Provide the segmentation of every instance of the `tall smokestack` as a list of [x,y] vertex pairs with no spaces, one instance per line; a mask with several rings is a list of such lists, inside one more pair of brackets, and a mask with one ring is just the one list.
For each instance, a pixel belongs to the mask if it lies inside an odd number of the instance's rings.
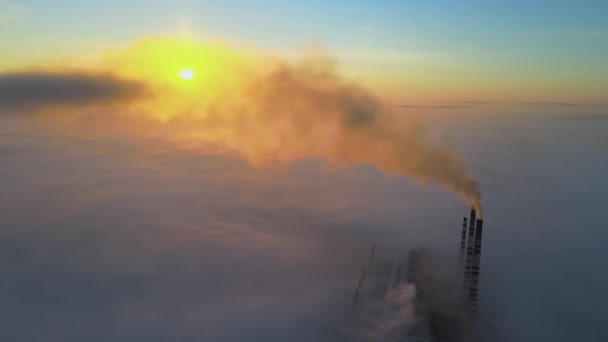
[[470,280],[472,267],[474,250],[473,242],[475,237],[475,231],[476,213],[475,208],[471,207],[468,235],[466,246],[467,254],[466,252],[465,275],[465,290],[469,279]]
[[473,314],[476,314],[476,308],[478,296],[480,267],[481,249],[482,240],[483,222],[482,218],[476,221],[476,231],[474,247],[474,255],[471,274],[471,278],[469,290],[469,305]]
[[463,222],[461,236],[460,255],[460,262],[462,263],[464,260],[466,243],[467,227],[467,217],[463,217]]

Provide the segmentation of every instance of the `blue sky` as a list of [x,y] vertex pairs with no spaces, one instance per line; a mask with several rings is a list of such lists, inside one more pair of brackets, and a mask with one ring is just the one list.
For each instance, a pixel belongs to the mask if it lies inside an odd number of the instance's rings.
[[608,9],[608,5],[601,1],[572,2],[560,1],[513,1],[508,4],[497,4],[485,1],[472,1],[462,4],[452,1],[437,1],[430,4],[425,1],[384,1],[380,3],[372,1],[351,1],[341,4],[318,1],[297,2],[289,1],[178,1],[170,2],[130,1],[112,1],[101,2],[91,1],[52,2],[46,1],[30,1],[12,2],[31,8],[30,29],[50,33],[80,35],[96,35],[100,37],[114,39],[122,37],[134,38],[141,34],[172,31],[183,24],[189,24],[193,30],[212,33],[238,40],[266,42],[261,44],[279,47],[288,47],[310,39],[321,39],[330,44],[346,45],[350,42],[370,42],[356,31],[383,33],[381,39],[372,41],[385,47],[400,46],[400,41],[413,40],[430,47],[442,49],[460,45],[483,46],[501,49],[513,45],[529,48],[536,44],[521,46],[522,43],[533,42],[534,38],[553,36],[558,38],[569,33],[589,38],[599,38],[608,27],[604,15]]

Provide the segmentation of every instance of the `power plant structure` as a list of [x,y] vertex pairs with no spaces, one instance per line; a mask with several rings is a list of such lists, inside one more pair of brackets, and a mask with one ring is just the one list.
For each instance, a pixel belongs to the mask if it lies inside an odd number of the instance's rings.
[[440,342],[475,341],[475,328],[478,317],[477,305],[478,301],[483,225],[483,219],[478,217],[476,210],[471,208],[469,219],[465,216],[462,222],[459,260],[455,263],[460,271],[454,272],[453,267],[445,271],[445,264],[435,259],[429,250],[420,248],[405,252],[393,259],[390,264],[374,260],[376,256],[376,243],[372,245],[369,258],[363,267],[352,297],[353,325],[359,336],[366,337],[350,339],[354,341],[362,340],[401,341],[417,342],[426,341]]

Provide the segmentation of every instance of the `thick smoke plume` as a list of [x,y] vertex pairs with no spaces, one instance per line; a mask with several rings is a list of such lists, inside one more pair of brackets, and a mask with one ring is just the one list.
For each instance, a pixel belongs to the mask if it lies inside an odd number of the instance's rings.
[[[300,158],[321,157],[332,163],[343,165],[371,163],[384,172],[409,177],[424,183],[434,183],[456,192],[480,210],[481,197],[476,182],[458,154],[448,146],[435,143],[428,136],[424,127],[411,117],[392,111],[370,90],[346,80],[339,75],[334,59],[322,54],[291,61],[272,55],[251,50],[236,49],[217,43],[184,42],[170,37],[139,40],[128,48],[101,53],[97,63],[66,71],[69,82],[59,76],[64,66],[53,66],[54,77],[44,77],[45,87],[54,90],[40,97],[40,91],[27,92],[27,83],[14,76],[0,75],[1,87],[10,89],[12,81],[18,87],[19,101],[0,97],[4,105],[27,105],[27,95],[38,105],[45,101],[48,106],[43,111],[69,97],[60,87],[74,87],[81,79],[74,74],[81,71],[87,84],[97,84],[90,81],[90,74],[113,74],[110,82],[106,81],[86,92],[76,92],[79,107],[64,109],[75,113],[88,113],[79,122],[93,121],[97,124],[108,124],[119,133],[162,136],[177,143],[200,146],[200,152],[220,149],[236,152],[258,167],[272,163],[287,163]],[[193,81],[180,80],[177,75],[181,67],[190,67],[197,73]],[[133,84],[144,84],[146,89],[133,92]],[[110,101],[112,96],[130,101]],[[115,82],[120,79],[125,80],[122,85]],[[30,80],[36,78],[31,74],[27,74]],[[93,98],[96,93],[103,98]],[[56,88],[50,87],[54,80]]]

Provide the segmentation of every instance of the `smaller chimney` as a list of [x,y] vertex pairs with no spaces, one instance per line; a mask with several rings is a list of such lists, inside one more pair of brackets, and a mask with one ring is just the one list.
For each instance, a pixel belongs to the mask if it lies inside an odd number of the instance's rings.
[[460,255],[460,261],[463,262],[464,260],[466,243],[467,231],[467,217],[463,217],[463,222],[461,236]]
[[466,246],[466,251],[467,251],[466,255],[465,272],[465,282],[467,282],[471,275],[471,271],[473,259],[474,249],[473,244],[475,237],[475,231],[476,213],[475,208],[471,207],[468,235]]

